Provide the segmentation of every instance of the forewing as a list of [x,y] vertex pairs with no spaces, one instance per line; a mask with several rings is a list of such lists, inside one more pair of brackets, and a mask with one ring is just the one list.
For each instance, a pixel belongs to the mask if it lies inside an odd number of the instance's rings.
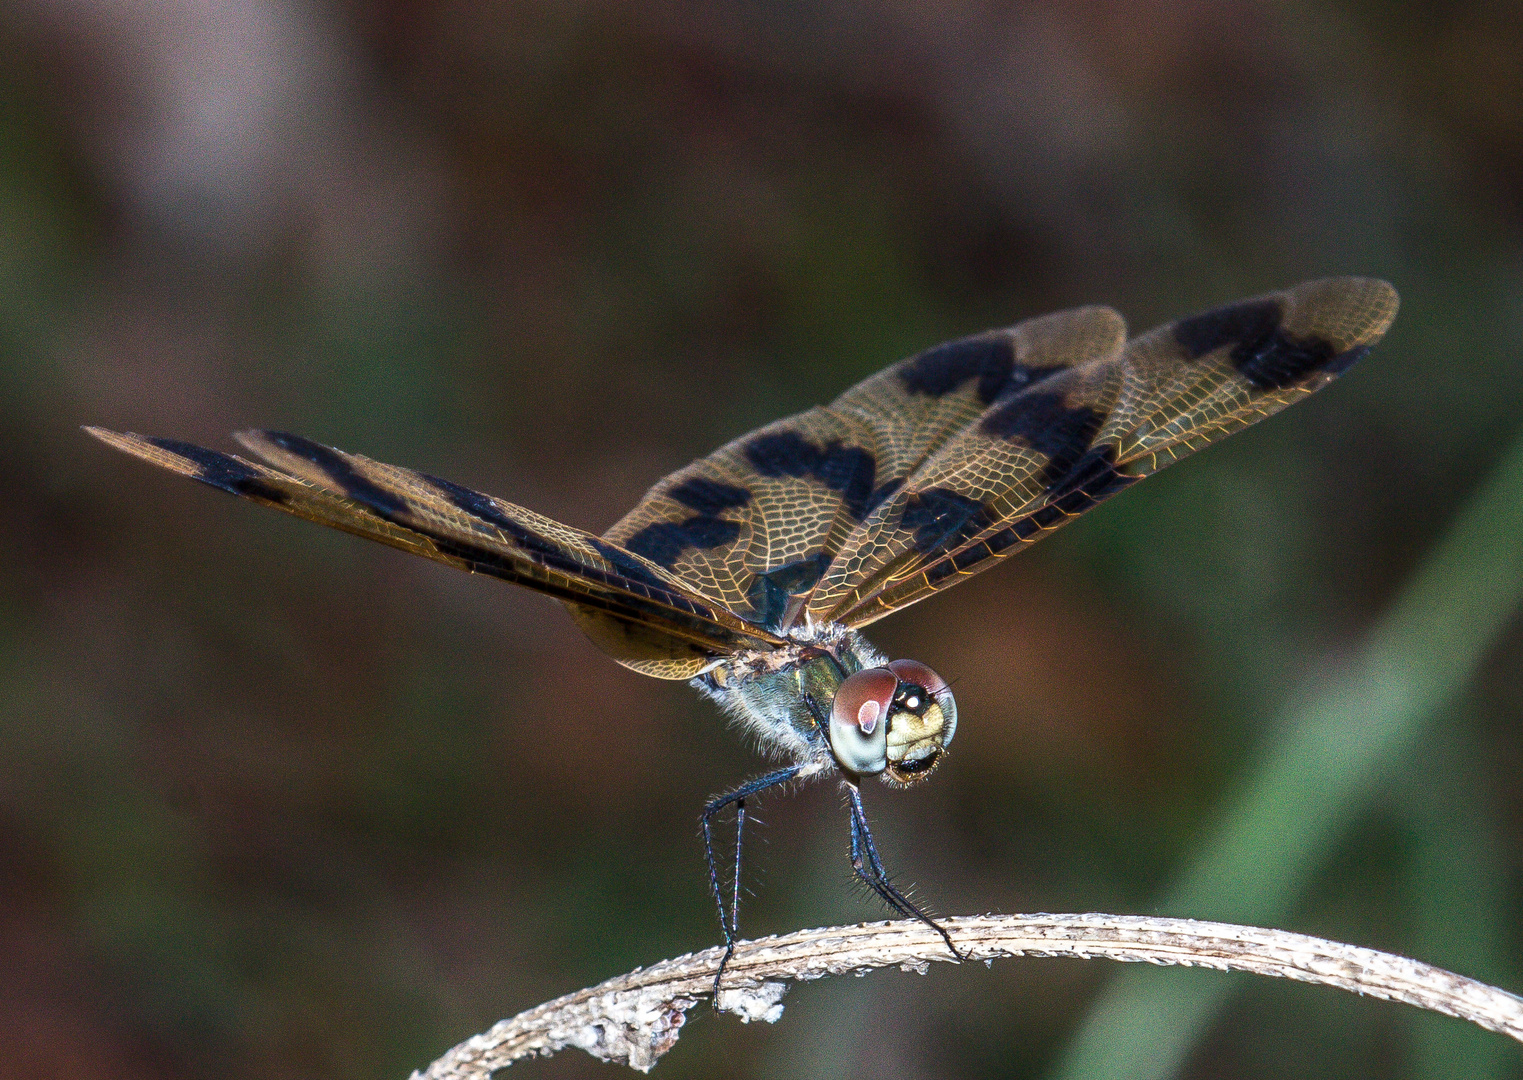
[[262,463],[181,442],[87,428],[90,433],[127,453],[244,498],[469,571],[485,573],[564,600],[589,637],[623,664],[660,678],[690,678],[708,664],[739,649],[776,644],[777,638],[695,595],[663,570],[607,541],[509,503],[433,477],[333,449],[296,436],[262,431],[240,432],[237,439],[266,461]]
[[826,575],[810,604],[810,615],[860,626],[942,589],[1041,538],[1140,478],[1284,408],[1328,384],[1367,352],[1387,330],[1397,310],[1397,293],[1382,280],[1344,278],[1316,281],[1177,321],[1133,339],[1113,358],[1093,360],[1002,396],[915,472],[895,499],[884,503],[845,544],[847,555]]
[[1125,337],[1125,326],[1115,311],[1093,306],[1055,314],[935,347],[876,374],[832,402],[757,430],[662,480],[605,536],[682,579],[698,593],[764,627],[780,633],[797,620],[824,577],[852,555],[866,521],[878,520],[911,475],[1006,394],[1045,379],[1071,365],[1114,353]]

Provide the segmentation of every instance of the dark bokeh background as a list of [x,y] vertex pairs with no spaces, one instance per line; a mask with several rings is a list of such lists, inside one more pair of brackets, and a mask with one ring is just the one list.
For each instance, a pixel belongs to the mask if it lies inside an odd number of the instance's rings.
[[[600,656],[550,602],[250,507],[145,468],[83,437],[81,422],[229,445],[227,431],[269,425],[446,476],[600,532],[661,475],[754,425],[820,401],[888,362],[942,339],[1078,303],[1112,303],[1135,327],[1325,273],[1373,273],[1397,284],[1404,307],[1386,344],[1332,390],[1137,489],[1013,564],[879,625],[886,651],[923,659],[954,681],[963,716],[954,756],[929,786],[868,795],[891,864],[939,911],[1150,911],[1281,709],[1359,640],[1523,422],[1523,7],[1504,3],[916,3],[610,3],[10,0],[0,19],[0,1076],[33,1078],[399,1077],[504,1015],[635,966],[718,941],[695,821],[700,802],[761,765],[686,687],[641,679]],[[1520,987],[1523,639],[1514,627],[1430,746],[1416,748],[1312,877],[1290,927],[1422,956]],[[797,988],[776,1028],[697,1013],[660,1076],[1038,1077],[1053,1068],[1113,966],[1024,960]],[[1254,983],[1192,1052],[1188,1076],[1479,1076],[1475,1060],[1432,1053],[1415,1012],[1313,988]],[[850,887],[839,795],[824,787],[764,803],[744,925],[755,934],[882,915]],[[1450,855],[1479,874],[1468,917],[1447,919],[1432,869]],[[572,1051],[514,1076],[623,1075]],[[1440,758],[1453,781],[1428,800],[1407,798]],[[1523,1057],[1510,1050],[1487,1067],[1516,1077]]]

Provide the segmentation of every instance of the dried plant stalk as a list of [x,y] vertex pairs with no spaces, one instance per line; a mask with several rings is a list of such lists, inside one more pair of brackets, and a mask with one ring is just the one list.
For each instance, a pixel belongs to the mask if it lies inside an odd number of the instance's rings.
[[[1476,981],[1397,955],[1277,930],[1171,918],[1084,914],[1076,915],[972,916],[943,920],[959,948],[975,960],[1023,956],[1063,956],[1235,970],[1322,984],[1458,1017],[1523,1042],[1523,998]],[[521,1059],[576,1046],[601,1059],[648,1071],[677,1040],[687,1011],[710,995],[721,948],[664,961],[529,1009],[456,1046],[412,1080],[486,1080],[490,1073]],[[894,966],[923,973],[930,962],[953,960],[939,936],[922,922],[899,921],[817,929],[740,943],[727,969],[719,1007],[746,1020],[776,1021],[782,1014],[781,1000],[791,982]]]

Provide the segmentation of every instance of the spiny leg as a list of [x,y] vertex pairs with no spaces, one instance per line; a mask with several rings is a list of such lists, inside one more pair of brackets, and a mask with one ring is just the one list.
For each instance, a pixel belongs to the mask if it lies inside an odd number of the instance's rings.
[[[706,858],[712,890],[716,900],[726,948],[715,978],[714,993],[716,1007],[722,975],[733,953],[738,935],[738,897],[741,875],[742,836],[745,817],[745,799],[753,794],[793,779],[802,769],[803,765],[795,765],[751,780],[732,791],[711,800],[704,808],[701,818]],[[713,850],[711,820],[717,813],[733,803],[737,807],[735,872],[730,911],[726,911]]]
[[735,841],[735,855],[732,888],[732,899],[730,917],[730,926],[734,934],[738,937],[738,904],[742,865],[742,840],[746,814],[746,800],[742,798],[736,802]]
[[851,862],[856,873],[889,907],[905,917],[913,918],[917,915],[897,893],[887,889],[881,869],[881,864],[877,863],[875,850],[869,850],[870,836],[864,841],[864,830],[854,809],[850,818],[851,829]]
[[948,932],[917,906],[892,884],[879,857],[867,823],[858,787],[848,782],[847,789],[850,801],[851,833],[851,860],[854,871],[891,909],[906,917],[917,919],[934,929],[943,939],[954,956],[959,960],[969,959],[954,944]]

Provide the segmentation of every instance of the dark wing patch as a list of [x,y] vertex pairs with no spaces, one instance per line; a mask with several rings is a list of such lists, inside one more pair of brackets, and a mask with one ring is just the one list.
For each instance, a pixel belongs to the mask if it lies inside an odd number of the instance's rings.
[[912,548],[922,553],[946,549],[977,535],[994,522],[984,502],[948,489],[930,488],[910,494],[906,499],[901,518],[901,527],[910,532]]
[[697,513],[677,522],[657,522],[628,537],[624,544],[625,549],[670,570],[688,549],[705,550],[733,542],[739,532],[739,526],[718,516],[725,510],[745,506],[751,495],[743,488],[715,482],[702,477],[694,477],[672,489],[670,498]]
[[276,448],[292,458],[310,464],[328,482],[324,486],[335,488],[349,498],[365,506],[382,518],[389,520],[407,513],[407,506],[395,493],[385,490],[357,471],[353,463],[342,452],[296,435],[277,431],[258,432],[258,444]]
[[738,524],[708,515],[696,515],[679,522],[657,522],[629,537],[624,546],[630,551],[667,569],[672,569],[688,550],[700,551],[724,546],[734,541],[741,531]]
[[799,605],[797,598],[807,594],[819,580],[828,565],[829,559],[826,553],[820,552],[812,556],[799,559],[766,572],[755,575],[748,590],[747,597],[749,608],[755,615],[757,622],[764,626],[782,626],[788,623]]
[[[899,505],[907,478],[987,411],[992,402],[1119,348],[1126,334],[1119,316],[1105,308],[1080,308],[935,347],[891,367],[852,388],[828,405],[782,420],[735,441],[656,484],[637,507],[606,534],[608,539],[646,554],[704,596],[778,633],[793,625],[828,573],[854,553],[850,539],[891,505]],[[721,500],[692,497],[715,490],[734,493]]]
[[266,461],[262,463],[180,442],[89,428],[90,433],[119,449],[170,470],[286,512],[461,568],[520,584],[563,600],[592,639],[629,667],[661,678],[690,678],[714,661],[739,650],[779,644],[778,638],[698,596],[657,566],[618,545],[457,484],[350,454],[285,433],[246,431],[236,437]]
[[[286,502],[286,494],[262,477],[257,470],[234,456],[177,440],[162,438],[148,438],[143,441],[149,446],[163,452],[162,461],[156,457],[148,458],[161,465],[164,460],[181,461],[194,469],[194,478],[226,492],[275,505]],[[85,427],[86,432],[116,446],[110,437],[116,434],[99,428]]]
[[1179,320],[1174,325],[1174,337],[1188,359],[1196,360],[1220,348],[1230,346],[1233,362],[1239,364],[1267,341],[1282,325],[1284,310],[1281,303],[1272,298],[1234,303]]
[[1334,342],[1314,332],[1299,337],[1284,331],[1284,304],[1274,298],[1230,305],[1175,323],[1174,338],[1192,360],[1230,345],[1229,357],[1237,371],[1254,387],[1261,390],[1285,389],[1319,370],[1339,375],[1367,352],[1369,345],[1356,345],[1340,351]]
[[1064,365],[1029,365],[1017,362],[1015,343],[1008,332],[995,331],[930,348],[898,366],[897,375],[908,393],[938,398],[954,392],[973,382],[977,400],[986,405],[1012,390],[1030,385],[1063,369]]
[[760,476],[771,478],[813,479],[826,489],[840,495],[842,512],[856,520],[861,520],[873,494],[876,469],[876,456],[868,449],[834,440],[820,445],[792,430],[787,429],[756,436],[743,446],[745,458]]
[[715,516],[724,510],[745,506],[751,499],[750,493],[742,487],[718,483],[701,477],[695,477],[670,489],[670,497],[685,506],[708,516]]
[[993,438],[1019,441],[1048,459],[1043,471],[1043,480],[1051,484],[1061,479],[1088,449],[1105,418],[1104,414],[1087,405],[1071,405],[1059,394],[1029,391],[1018,394],[989,411],[980,423],[981,432]]
[[981,401],[990,402],[1006,384],[1014,365],[1014,351],[1010,342],[1004,338],[992,336],[981,336],[947,343],[924,351],[903,364],[898,376],[909,393],[939,398],[960,388],[970,380],[977,379],[976,393]]
[[1320,389],[1362,356],[1385,333],[1396,313],[1397,296],[1388,283],[1346,277],[1314,282],[1184,319],[1135,338],[1115,355],[1097,357],[995,397],[978,420],[946,442],[908,477],[901,491],[866,519],[818,584],[806,607],[811,617],[861,626],[947,586],[1034,542],[1135,481]]

